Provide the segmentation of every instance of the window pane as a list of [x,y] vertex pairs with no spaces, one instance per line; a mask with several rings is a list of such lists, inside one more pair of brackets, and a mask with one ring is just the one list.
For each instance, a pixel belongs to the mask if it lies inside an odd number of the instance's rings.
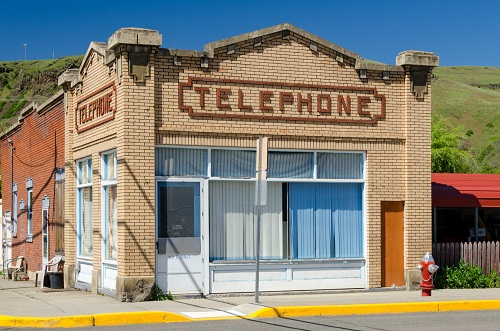
[[200,237],[200,231],[199,202],[200,196],[199,183],[167,183],[166,187],[161,185],[159,194],[160,212],[160,224],[158,228],[158,238],[173,238]]
[[32,235],[32,206],[33,202],[32,195],[32,189],[29,189],[27,193],[27,211],[28,229],[28,235]]
[[[243,182],[210,182],[210,260],[240,260],[255,259],[254,230],[255,211],[254,207],[255,193],[255,183]],[[282,194],[281,183],[268,183],[268,202],[266,206],[262,206],[261,231],[261,258],[266,259],[284,259],[283,238],[282,205]]]
[[81,213],[80,217],[81,221],[80,230],[81,228],[80,241],[80,255],[92,256],[92,187],[81,188]]
[[115,153],[111,153],[109,154],[105,154],[104,157],[104,161],[106,169],[105,170],[105,174],[104,178],[105,180],[116,179],[115,167],[116,163]]
[[208,151],[205,149],[191,149],[158,147],[154,150],[156,154],[155,159],[155,175],[158,176],[201,176],[199,177],[207,176],[208,162]]
[[107,250],[106,248],[107,259],[111,259],[116,260],[117,258],[118,231],[117,226],[117,186],[113,185],[106,188],[107,209],[106,213],[107,217],[107,225],[106,223],[107,231]]
[[86,160],[78,162],[78,184],[87,184],[91,182],[90,177],[91,160],[89,159],[90,160]]
[[211,160],[212,164],[212,176],[216,177],[237,178],[255,178],[256,174],[256,151],[232,150],[222,150],[216,149],[212,151],[212,156]]
[[319,152],[317,155],[317,177],[323,179],[329,178],[330,179],[363,179],[363,154],[359,153],[327,153]]
[[290,231],[292,258],[298,259],[319,258],[354,258],[363,256],[362,191],[362,184],[340,183],[329,184],[323,183],[289,183]]
[[313,153],[293,152],[268,152],[268,178],[313,178]]

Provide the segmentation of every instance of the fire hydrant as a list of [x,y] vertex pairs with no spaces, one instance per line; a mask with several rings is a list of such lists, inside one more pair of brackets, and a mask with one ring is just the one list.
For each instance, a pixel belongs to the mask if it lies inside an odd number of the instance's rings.
[[428,251],[424,256],[420,263],[417,267],[421,272],[421,280],[420,287],[422,291],[422,296],[431,296],[431,292],[434,288],[432,276],[439,268],[435,263],[431,253]]

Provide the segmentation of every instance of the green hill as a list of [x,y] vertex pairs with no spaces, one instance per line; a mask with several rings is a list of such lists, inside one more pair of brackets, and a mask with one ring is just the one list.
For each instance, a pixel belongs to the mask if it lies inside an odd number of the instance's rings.
[[3,129],[7,128],[16,121],[20,110],[26,105],[34,101],[41,103],[56,93],[60,88],[57,84],[58,76],[67,69],[78,67],[84,56],[74,56],[51,60],[22,61],[10,62],[0,62],[0,122]]
[[[464,142],[462,148],[468,150],[478,164],[477,172],[491,172],[500,173],[500,134],[498,130],[500,126],[500,68],[492,67],[477,67],[462,66],[458,67],[436,67],[433,72],[434,76],[432,84],[432,114],[441,116],[450,128],[461,126],[463,133],[467,138]],[[41,103],[53,95],[61,88],[57,86],[57,78],[66,69],[79,67],[83,56],[76,56],[50,60],[0,62],[0,123],[3,131],[16,121],[20,110],[32,101]]]
[[460,67],[440,67],[433,69],[434,78],[432,84],[432,109],[433,115],[440,115],[451,128],[458,126],[463,127],[463,133],[468,136],[463,147],[470,152],[478,163],[478,167],[474,172],[489,172],[500,173],[500,134],[498,130],[500,126],[500,68],[492,67],[476,67],[462,66]]

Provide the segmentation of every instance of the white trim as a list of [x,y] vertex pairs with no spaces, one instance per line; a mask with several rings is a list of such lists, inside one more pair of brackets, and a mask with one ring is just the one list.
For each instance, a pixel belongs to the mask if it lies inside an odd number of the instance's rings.
[[[117,153],[116,149],[113,149],[100,153],[101,178],[108,177],[107,168],[109,160],[105,161],[105,157],[113,155],[113,163],[114,161],[112,179],[101,179],[100,185],[101,197],[101,209],[100,207],[101,215],[101,260],[101,286],[106,289],[112,290],[116,290],[116,276],[118,268],[118,255],[116,259],[109,259],[107,256],[109,240],[108,235],[108,221],[109,217],[107,208],[108,204],[108,198],[107,191],[110,187],[117,186],[117,176],[118,172],[117,167]],[[118,234],[116,234],[117,238],[118,240]],[[117,255],[118,253],[118,246],[117,248]]]

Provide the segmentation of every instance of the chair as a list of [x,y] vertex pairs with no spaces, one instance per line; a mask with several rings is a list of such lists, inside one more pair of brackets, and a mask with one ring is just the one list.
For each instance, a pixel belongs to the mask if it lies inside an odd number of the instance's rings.
[[37,288],[39,279],[40,279],[40,287],[42,288],[49,285],[44,285],[46,284],[45,279],[46,276],[50,276],[51,274],[60,273],[63,271],[64,260],[59,256],[52,258],[48,263],[43,263],[39,265],[39,269],[36,273],[35,280],[35,288],[36,286]]
[[[26,262],[23,255],[18,257],[13,259],[6,260],[4,263],[3,271],[8,273],[7,274],[7,279],[17,280],[17,276],[22,273],[26,273]],[[13,265],[14,263],[15,261],[15,265]]]

